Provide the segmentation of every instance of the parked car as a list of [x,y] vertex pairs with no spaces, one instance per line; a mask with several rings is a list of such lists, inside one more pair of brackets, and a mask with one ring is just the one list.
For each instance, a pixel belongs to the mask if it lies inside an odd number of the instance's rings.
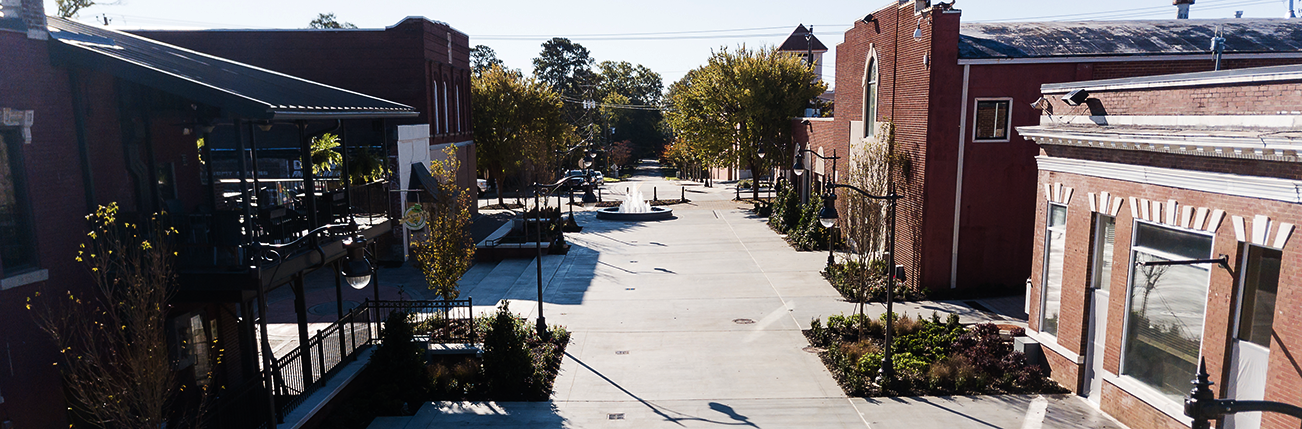
[[477,186],[479,189],[481,193],[486,192],[487,192],[489,188],[489,184],[487,180],[485,179],[477,179]]
[[564,185],[567,189],[574,190],[581,190],[586,184],[591,183],[596,186],[602,183],[598,181],[597,176],[590,170],[568,170],[566,173],[566,177]]

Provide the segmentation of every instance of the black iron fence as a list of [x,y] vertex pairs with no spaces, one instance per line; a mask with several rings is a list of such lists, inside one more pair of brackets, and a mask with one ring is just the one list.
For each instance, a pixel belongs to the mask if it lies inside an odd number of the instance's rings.
[[379,321],[385,320],[394,312],[404,312],[410,315],[410,319],[418,328],[418,332],[429,333],[428,341],[438,343],[474,343],[475,339],[472,300],[442,301],[366,301],[352,309],[340,319],[309,338],[305,347],[296,347],[284,356],[274,359],[271,369],[278,421],[283,421],[285,416],[292,412],[348,363],[354,361],[363,347],[381,344]]

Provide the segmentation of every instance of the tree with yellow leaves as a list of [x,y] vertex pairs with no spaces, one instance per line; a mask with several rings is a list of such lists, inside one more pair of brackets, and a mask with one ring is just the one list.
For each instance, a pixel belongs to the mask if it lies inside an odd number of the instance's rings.
[[415,256],[415,264],[425,277],[428,287],[445,300],[455,299],[459,296],[458,281],[469,268],[473,260],[475,248],[469,229],[471,221],[469,208],[472,201],[468,190],[456,184],[456,175],[460,166],[455,145],[450,145],[443,151],[444,159],[431,161],[430,170],[438,186],[435,203],[422,203],[422,208],[428,218],[425,232],[417,236],[412,249]]

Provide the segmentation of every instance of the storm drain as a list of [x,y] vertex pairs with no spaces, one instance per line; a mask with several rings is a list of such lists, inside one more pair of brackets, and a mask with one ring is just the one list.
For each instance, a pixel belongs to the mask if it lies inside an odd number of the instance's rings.
[[608,419],[611,420],[624,420],[625,418],[625,414],[623,413],[612,413],[608,414]]
[[629,351],[625,350],[615,351],[616,356],[617,355],[628,355],[629,353]]
[[738,319],[734,319],[733,322],[737,324],[744,325],[753,324],[756,322],[752,319],[744,318],[740,318]]

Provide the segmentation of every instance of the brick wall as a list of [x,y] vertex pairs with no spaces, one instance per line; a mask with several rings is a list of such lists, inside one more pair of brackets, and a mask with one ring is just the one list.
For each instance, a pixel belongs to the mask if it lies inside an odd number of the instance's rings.
[[[1096,177],[1041,171],[1040,183],[1061,183],[1075,190],[1068,208],[1067,237],[1059,344],[1074,352],[1087,353],[1084,335],[1088,318],[1087,284],[1090,260],[1090,238],[1092,222],[1087,193],[1104,191],[1127,200],[1116,218],[1116,237],[1108,314],[1104,368],[1114,374],[1119,373],[1128,279],[1130,262],[1130,242],[1134,221],[1130,214],[1128,197],[1162,201],[1174,199],[1181,205],[1225,210],[1226,214],[1216,231],[1212,254],[1229,255],[1235,272],[1239,272],[1240,251],[1229,216],[1240,216],[1249,219],[1257,215],[1269,216],[1273,222],[1302,223],[1302,208],[1294,204],[1147,185]],[[1207,360],[1208,370],[1219,387],[1218,397],[1224,397],[1228,378],[1225,368],[1229,365],[1235,304],[1235,278],[1224,269],[1212,268],[1208,292],[1201,353]],[[1266,399],[1302,404],[1302,372],[1291,361],[1293,350],[1302,350],[1302,319],[1289,310],[1277,312],[1274,324],[1276,339],[1272,343]],[[1119,389],[1110,388],[1104,392],[1104,409],[1132,427],[1154,427],[1166,417]],[[1302,280],[1302,248],[1292,239],[1285,250],[1276,309],[1292,309],[1302,305],[1302,288],[1296,280]],[[1042,193],[1038,199],[1032,296],[1031,325],[1038,329],[1043,254],[1045,199]],[[1297,427],[1297,419],[1283,419],[1272,416],[1265,427]],[[1054,372],[1070,372],[1074,365],[1059,364],[1053,366]]]
[[[1274,115],[1302,110],[1302,83],[1296,82],[1262,84],[1256,83],[1195,87],[1091,92],[1091,98],[1099,100],[1099,104],[1106,115]],[[1067,114],[1079,111],[1083,114],[1098,114],[1102,113],[1087,113],[1080,107],[1068,106],[1057,97],[1051,97],[1055,114]]]
[[[4,394],[4,403],[0,405],[0,420],[11,420],[16,428],[68,426],[59,373],[53,364],[58,358],[54,346],[35,324],[33,313],[25,308],[26,300],[41,288],[76,289],[87,286],[88,278],[73,262],[77,245],[85,232],[84,224],[85,206],[72,113],[68,77],[63,71],[51,67],[45,41],[27,39],[27,33],[0,31],[0,77],[0,107],[35,111],[31,145],[19,142],[31,216],[33,220],[39,266],[48,270],[50,280],[0,291],[0,352],[0,389]],[[4,273],[2,278],[17,273]]]

